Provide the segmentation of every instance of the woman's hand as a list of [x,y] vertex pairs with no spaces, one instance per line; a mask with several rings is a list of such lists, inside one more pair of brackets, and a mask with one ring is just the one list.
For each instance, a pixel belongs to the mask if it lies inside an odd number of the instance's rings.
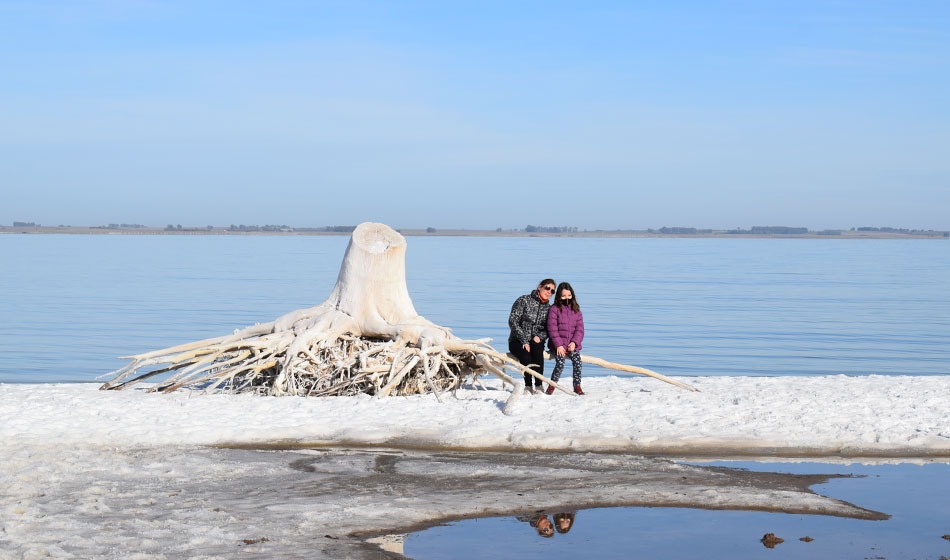
[[541,341],[542,340],[538,337],[540,336],[535,336],[533,339],[535,343],[540,343]]
[[523,346],[524,350],[525,350],[530,352],[530,345],[529,343],[525,343]]
[[557,355],[560,357],[564,357],[566,354],[565,348],[562,346],[558,346],[556,350]]

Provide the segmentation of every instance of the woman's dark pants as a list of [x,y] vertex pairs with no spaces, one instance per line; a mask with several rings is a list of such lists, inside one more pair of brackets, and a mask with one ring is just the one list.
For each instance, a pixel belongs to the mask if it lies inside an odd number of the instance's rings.
[[[526,351],[522,345],[515,339],[509,338],[509,352],[523,365],[535,370],[539,375],[543,375],[544,369],[544,342],[537,343],[530,341],[530,351]],[[528,374],[524,374],[525,387],[531,387],[533,385],[538,388],[542,388],[542,381]]]

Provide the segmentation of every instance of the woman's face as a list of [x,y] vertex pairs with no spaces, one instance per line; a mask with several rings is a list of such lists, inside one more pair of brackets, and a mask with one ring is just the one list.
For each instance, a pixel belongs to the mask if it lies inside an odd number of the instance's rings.
[[542,517],[542,518],[538,520],[536,527],[537,532],[542,536],[548,537],[553,536],[554,532],[554,528],[550,521],[546,517]]
[[539,286],[539,292],[542,296],[546,298],[551,296],[555,290],[555,286],[552,284],[547,284]]

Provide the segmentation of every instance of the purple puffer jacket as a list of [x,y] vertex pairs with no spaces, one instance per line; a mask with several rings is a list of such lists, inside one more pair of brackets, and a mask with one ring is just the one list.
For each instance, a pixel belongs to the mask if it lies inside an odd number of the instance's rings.
[[549,346],[552,351],[562,345],[566,350],[570,342],[574,342],[577,350],[581,350],[584,333],[584,324],[582,312],[573,310],[570,306],[564,306],[552,305],[547,320],[547,329],[550,337]]

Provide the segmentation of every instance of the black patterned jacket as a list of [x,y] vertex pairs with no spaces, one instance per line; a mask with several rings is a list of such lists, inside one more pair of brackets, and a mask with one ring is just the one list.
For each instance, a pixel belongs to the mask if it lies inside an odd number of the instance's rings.
[[543,344],[548,337],[547,328],[547,318],[550,305],[541,301],[538,295],[538,291],[534,290],[529,294],[523,295],[516,299],[512,306],[508,321],[511,331],[509,339],[516,339],[522,345],[528,343],[534,336],[538,336]]

